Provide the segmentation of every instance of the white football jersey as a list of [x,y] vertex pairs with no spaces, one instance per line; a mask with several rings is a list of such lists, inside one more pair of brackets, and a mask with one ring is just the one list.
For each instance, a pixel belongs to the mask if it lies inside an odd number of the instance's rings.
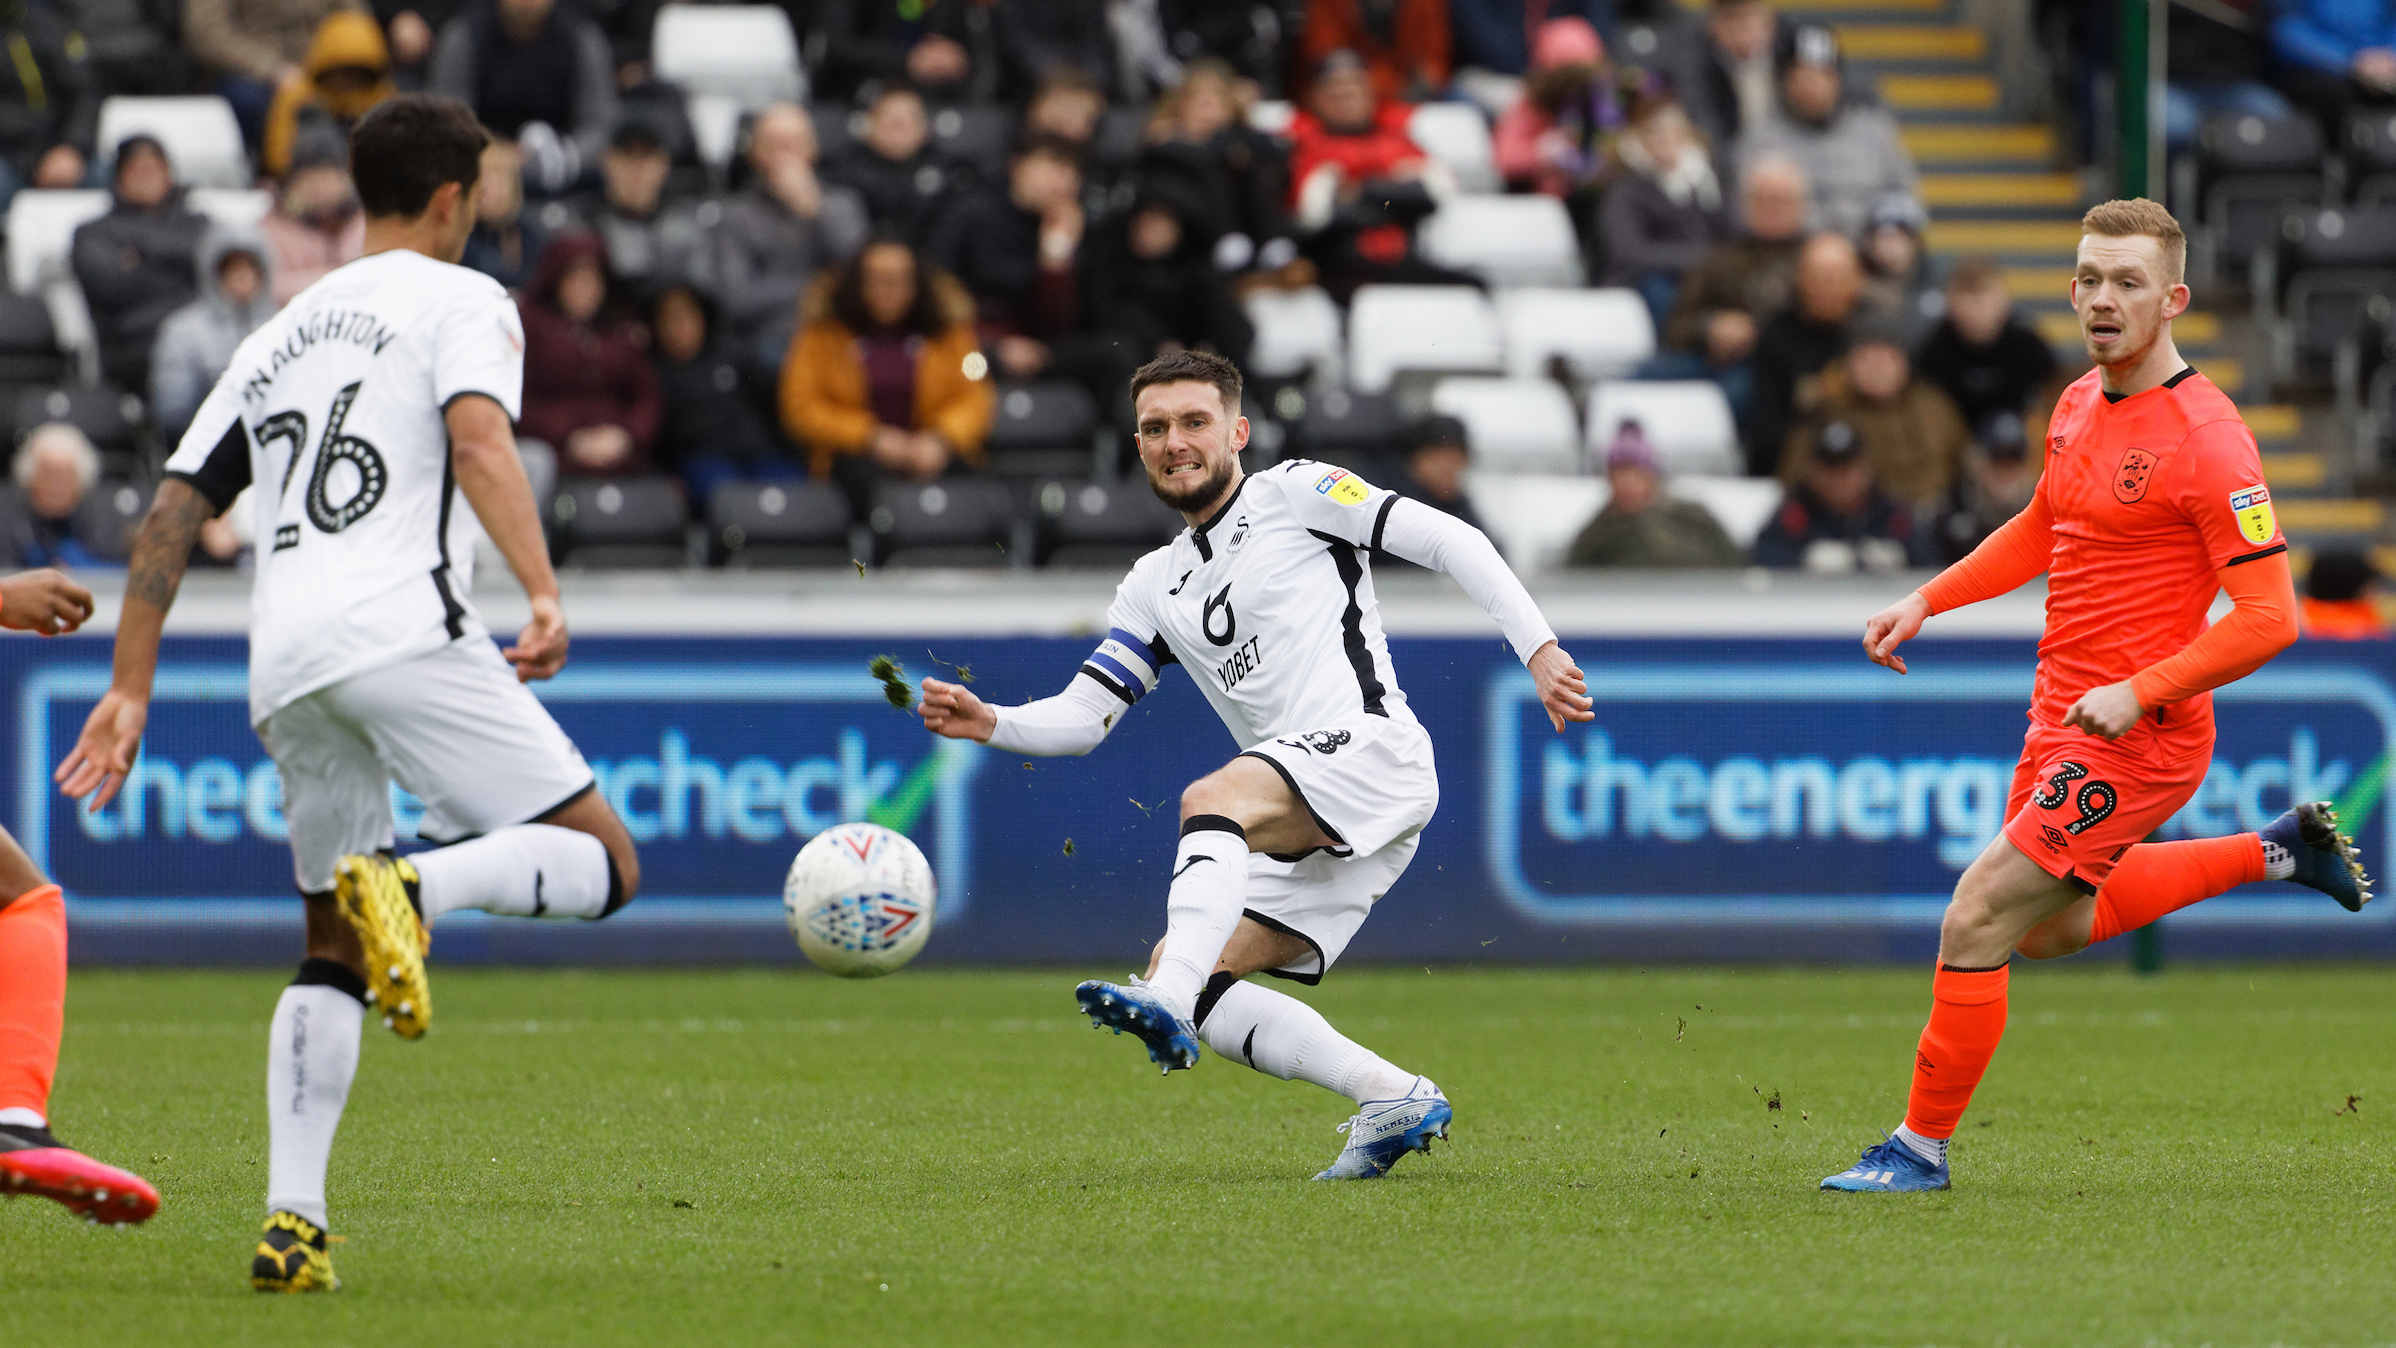
[[254,483],[257,556],[251,615],[250,701],[253,724],[306,693],[486,631],[469,601],[476,525],[455,484],[444,412],[456,397],[479,393],[520,416],[524,329],[506,290],[486,275],[397,249],[348,263],[312,285],[242,343],[166,466],[221,510]]
[[1154,689],[1164,665],[1177,661],[1186,668],[1243,749],[1278,736],[1300,733],[1366,714],[1414,721],[1391,665],[1367,559],[1399,497],[1339,468],[1308,460],[1290,460],[1244,478],[1234,496],[1205,523],[1185,530],[1171,545],[1141,557],[1121,584],[1109,613],[1110,633],[1080,670],[1130,704]]

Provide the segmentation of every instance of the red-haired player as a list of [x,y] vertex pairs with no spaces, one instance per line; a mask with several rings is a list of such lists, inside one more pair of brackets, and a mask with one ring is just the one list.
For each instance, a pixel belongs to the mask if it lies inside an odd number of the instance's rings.
[[[2006,593],[2045,572],[2050,585],[2033,704],[2003,830],[1960,879],[1943,921],[1931,1016],[1920,1041],[1904,1125],[1822,1188],[1853,1191],[1943,1190],[1949,1183],[1947,1145],[2004,1031],[2009,957],[2063,956],[2245,883],[2281,878],[2307,884],[2357,911],[2371,894],[2327,803],[2302,802],[2262,832],[2165,843],[2141,842],[2190,800],[2211,764],[2214,730],[2210,691],[2256,670],[2297,638],[2294,590],[2254,440],[2228,397],[2179,357],[2168,325],[2187,308],[2184,233],[2166,209],[2144,199],[2103,203],[2085,214],[2071,298],[2095,369],[2065,391],[2051,421],[2046,469],[2031,503],[1965,559],[1869,621],[1863,643],[1873,661],[1904,674],[1897,648],[1935,614]],[[2221,589],[2235,601],[2233,611],[2208,628],[2204,617]]]
[[[0,1195],[30,1194],[54,1199],[90,1221],[121,1225],[145,1221],[158,1207],[157,1191],[140,1177],[96,1161],[60,1144],[48,1131],[47,1106],[62,1033],[67,971],[67,929],[61,889],[45,877],[14,839],[0,829]],[[92,615],[93,601],[87,590],[55,571],[44,569],[0,579],[0,627],[54,635],[75,630]]]

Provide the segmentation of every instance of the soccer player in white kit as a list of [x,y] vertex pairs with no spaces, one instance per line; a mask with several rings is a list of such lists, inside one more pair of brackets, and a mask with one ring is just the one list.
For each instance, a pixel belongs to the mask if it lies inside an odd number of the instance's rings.
[[[557,588],[512,430],[522,387],[523,328],[509,295],[492,279],[456,265],[471,229],[485,133],[462,102],[412,94],[382,103],[351,134],[353,176],[367,219],[365,255],[313,284],[242,344],[175,451],[134,546],[110,686],[56,776],[66,794],[104,805],[126,780],[144,729],[162,629],[200,525],[252,490],[258,551],[252,603],[249,696],[252,723],[279,770],[307,931],[306,956],[271,1020],[267,1084],[270,1125],[269,1215],[251,1267],[258,1290],[301,1291],[336,1287],[328,1254],[325,1180],[330,1148],[356,1068],[363,1015],[370,1003],[403,1038],[423,1035],[432,1011],[423,966],[431,922],[460,907],[518,916],[602,918],[632,899],[640,877],[632,843],[577,749],[523,684],[562,668],[569,645]],[[468,601],[477,519],[528,593],[533,619],[502,652]],[[420,837],[448,845],[401,860],[392,854],[391,780],[426,802]]]
[[1297,459],[1245,476],[1238,457],[1248,438],[1239,370],[1217,355],[1186,351],[1150,361],[1131,380],[1140,455],[1152,487],[1191,527],[1132,566],[1109,611],[1109,633],[1062,694],[1021,706],[991,707],[961,685],[926,679],[920,712],[932,732],[1029,755],[1087,754],[1175,662],[1189,672],[1241,747],[1238,757],[1185,789],[1164,935],[1144,979],[1080,984],[1076,999],[1097,1026],[1136,1034],[1165,1072],[1197,1065],[1200,1044],[1275,1077],[1310,1081],[1356,1101],[1345,1148],[1317,1179],[1371,1179],[1447,1132],[1453,1108],[1436,1086],[1345,1038],[1307,1004],[1244,979],[1256,972],[1316,984],[1410,862],[1439,798],[1432,746],[1394,677],[1367,560],[1376,549],[1448,574],[1495,620],[1532,675],[1553,724],[1594,719],[1583,678],[1516,577],[1480,530],[1335,467]]

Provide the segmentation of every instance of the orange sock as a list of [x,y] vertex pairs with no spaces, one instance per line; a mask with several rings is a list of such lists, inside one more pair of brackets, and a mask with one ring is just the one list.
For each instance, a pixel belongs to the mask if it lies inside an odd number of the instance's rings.
[[1934,978],[1934,1007],[1920,1041],[1905,1121],[1906,1127],[1923,1136],[1942,1140],[1951,1137],[2002,1037],[2006,1021],[2009,966],[1983,970],[1960,970],[1941,964]]
[[56,884],[29,891],[0,911],[0,1108],[26,1108],[45,1115],[62,1033],[67,963],[67,930],[62,893]]
[[2135,845],[2121,857],[2097,895],[2090,939],[2091,945],[2144,926],[2166,914],[2244,884],[2265,880],[2263,853],[2258,833],[2245,833],[2221,837]]

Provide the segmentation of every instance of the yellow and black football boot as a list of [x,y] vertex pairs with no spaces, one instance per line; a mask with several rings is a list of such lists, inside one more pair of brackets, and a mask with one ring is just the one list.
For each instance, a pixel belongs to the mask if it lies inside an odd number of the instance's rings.
[[300,1215],[287,1211],[276,1211],[267,1218],[252,1262],[251,1283],[257,1291],[291,1293],[336,1290],[339,1286],[329,1255],[330,1234]]
[[429,937],[414,896],[420,881],[411,863],[393,856],[361,854],[342,857],[336,868],[336,901],[362,943],[369,1003],[381,1013],[384,1025],[406,1040],[420,1038],[428,1029],[432,1011],[424,959],[429,950]]

